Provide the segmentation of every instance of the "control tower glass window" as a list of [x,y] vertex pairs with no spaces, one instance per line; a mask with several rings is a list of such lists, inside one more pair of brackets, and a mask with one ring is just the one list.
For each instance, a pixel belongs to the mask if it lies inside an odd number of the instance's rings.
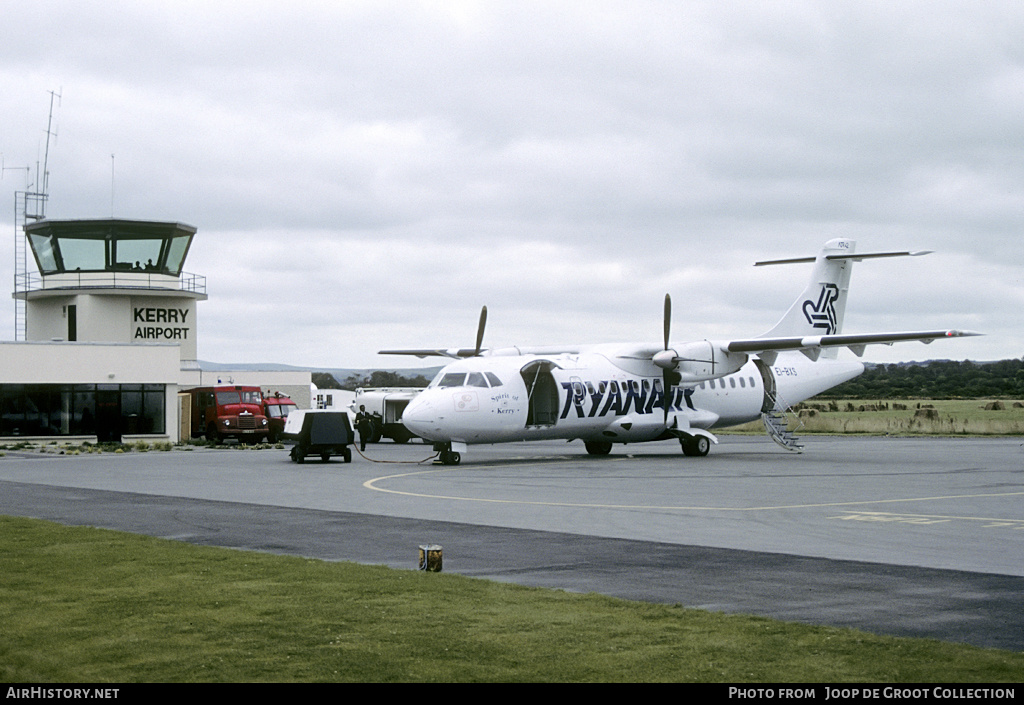
[[115,268],[119,270],[146,271],[157,271],[160,260],[160,254],[164,241],[151,239],[134,239],[130,240],[120,240],[116,241],[115,262]]
[[43,235],[29,234],[29,239],[32,250],[37,261],[38,268],[41,273],[46,274],[57,272],[61,269],[57,262],[57,256],[54,247],[54,243],[51,237]]
[[121,220],[49,221],[43,220],[24,227],[40,273],[46,275],[70,272],[141,272],[180,276],[192,238],[196,231],[194,227],[178,223]]
[[75,268],[84,271],[103,271],[106,266],[106,242],[102,240],[81,240],[62,238],[59,244],[63,261],[75,263]]
[[166,241],[166,265],[172,271],[180,271],[183,266],[185,257],[192,239],[192,235],[173,237]]

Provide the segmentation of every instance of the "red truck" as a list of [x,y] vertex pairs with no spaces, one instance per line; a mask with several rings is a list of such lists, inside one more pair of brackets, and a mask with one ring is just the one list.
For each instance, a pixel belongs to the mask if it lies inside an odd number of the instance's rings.
[[264,413],[268,420],[268,442],[274,443],[279,440],[284,430],[286,420],[289,414],[297,408],[296,402],[276,391],[273,395],[269,394],[263,395],[263,407]]
[[264,411],[262,394],[259,386],[224,385],[194,388],[186,391],[190,394],[192,415],[191,433],[194,438],[204,434],[209,442],[220,443],[232,437],[242,443],[259,443],[265,441],[269,433],[269,423]]

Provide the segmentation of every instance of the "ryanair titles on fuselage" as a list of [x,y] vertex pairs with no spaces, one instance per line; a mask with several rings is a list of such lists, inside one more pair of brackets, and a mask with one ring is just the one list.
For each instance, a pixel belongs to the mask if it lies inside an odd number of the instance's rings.
[[[133,310],[133,322],[135,326],[134,339],[162,340],[184,340],[188,338],[187,316],[190,310],[177,308],[136,307]],[[155,326],[137,325],[140,323],[147,323],[182,324],[179,326]]]
[[[585,384],[581,381],[562,382],[561,387],[566,390],[566,398],[560,417],[565,420],[574,409],[577,418],[603,417],[607,415],[622,416],[628,414],[632,410],[638,414],[649,414],[663,409],[665,396],[658,385],[649,388],[645,379],[643,385],[634,381],[619,381],[613,380]],[[686,408],[694,409],[691,397],[695,388],[678,388],[671,391],[672,397],[669,407],[670,411],[682,411]],[[590,407],[587,411],[588,400]]]

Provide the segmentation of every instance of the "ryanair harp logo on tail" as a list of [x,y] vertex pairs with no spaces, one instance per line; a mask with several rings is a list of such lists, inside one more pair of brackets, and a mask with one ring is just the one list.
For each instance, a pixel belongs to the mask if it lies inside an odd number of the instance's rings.
[[804,301],[803,306],[804,315],[812,327],[825,329],[825,334],[834,334],[837,327],[835,309],[835,303],[839,296],[838,287],[834,284],[824,284],[816,303],[809,299]]

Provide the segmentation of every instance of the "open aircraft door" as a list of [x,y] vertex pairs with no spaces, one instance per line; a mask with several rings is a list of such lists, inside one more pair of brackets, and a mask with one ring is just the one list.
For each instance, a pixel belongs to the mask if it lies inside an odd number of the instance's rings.
[[559,411],[558,386],[552,374],[552,370],[558,367],[550,361],[540,360],[535,360],[523,367],[521,373],[527,389],[529,405],[526,426],[555,426]]

